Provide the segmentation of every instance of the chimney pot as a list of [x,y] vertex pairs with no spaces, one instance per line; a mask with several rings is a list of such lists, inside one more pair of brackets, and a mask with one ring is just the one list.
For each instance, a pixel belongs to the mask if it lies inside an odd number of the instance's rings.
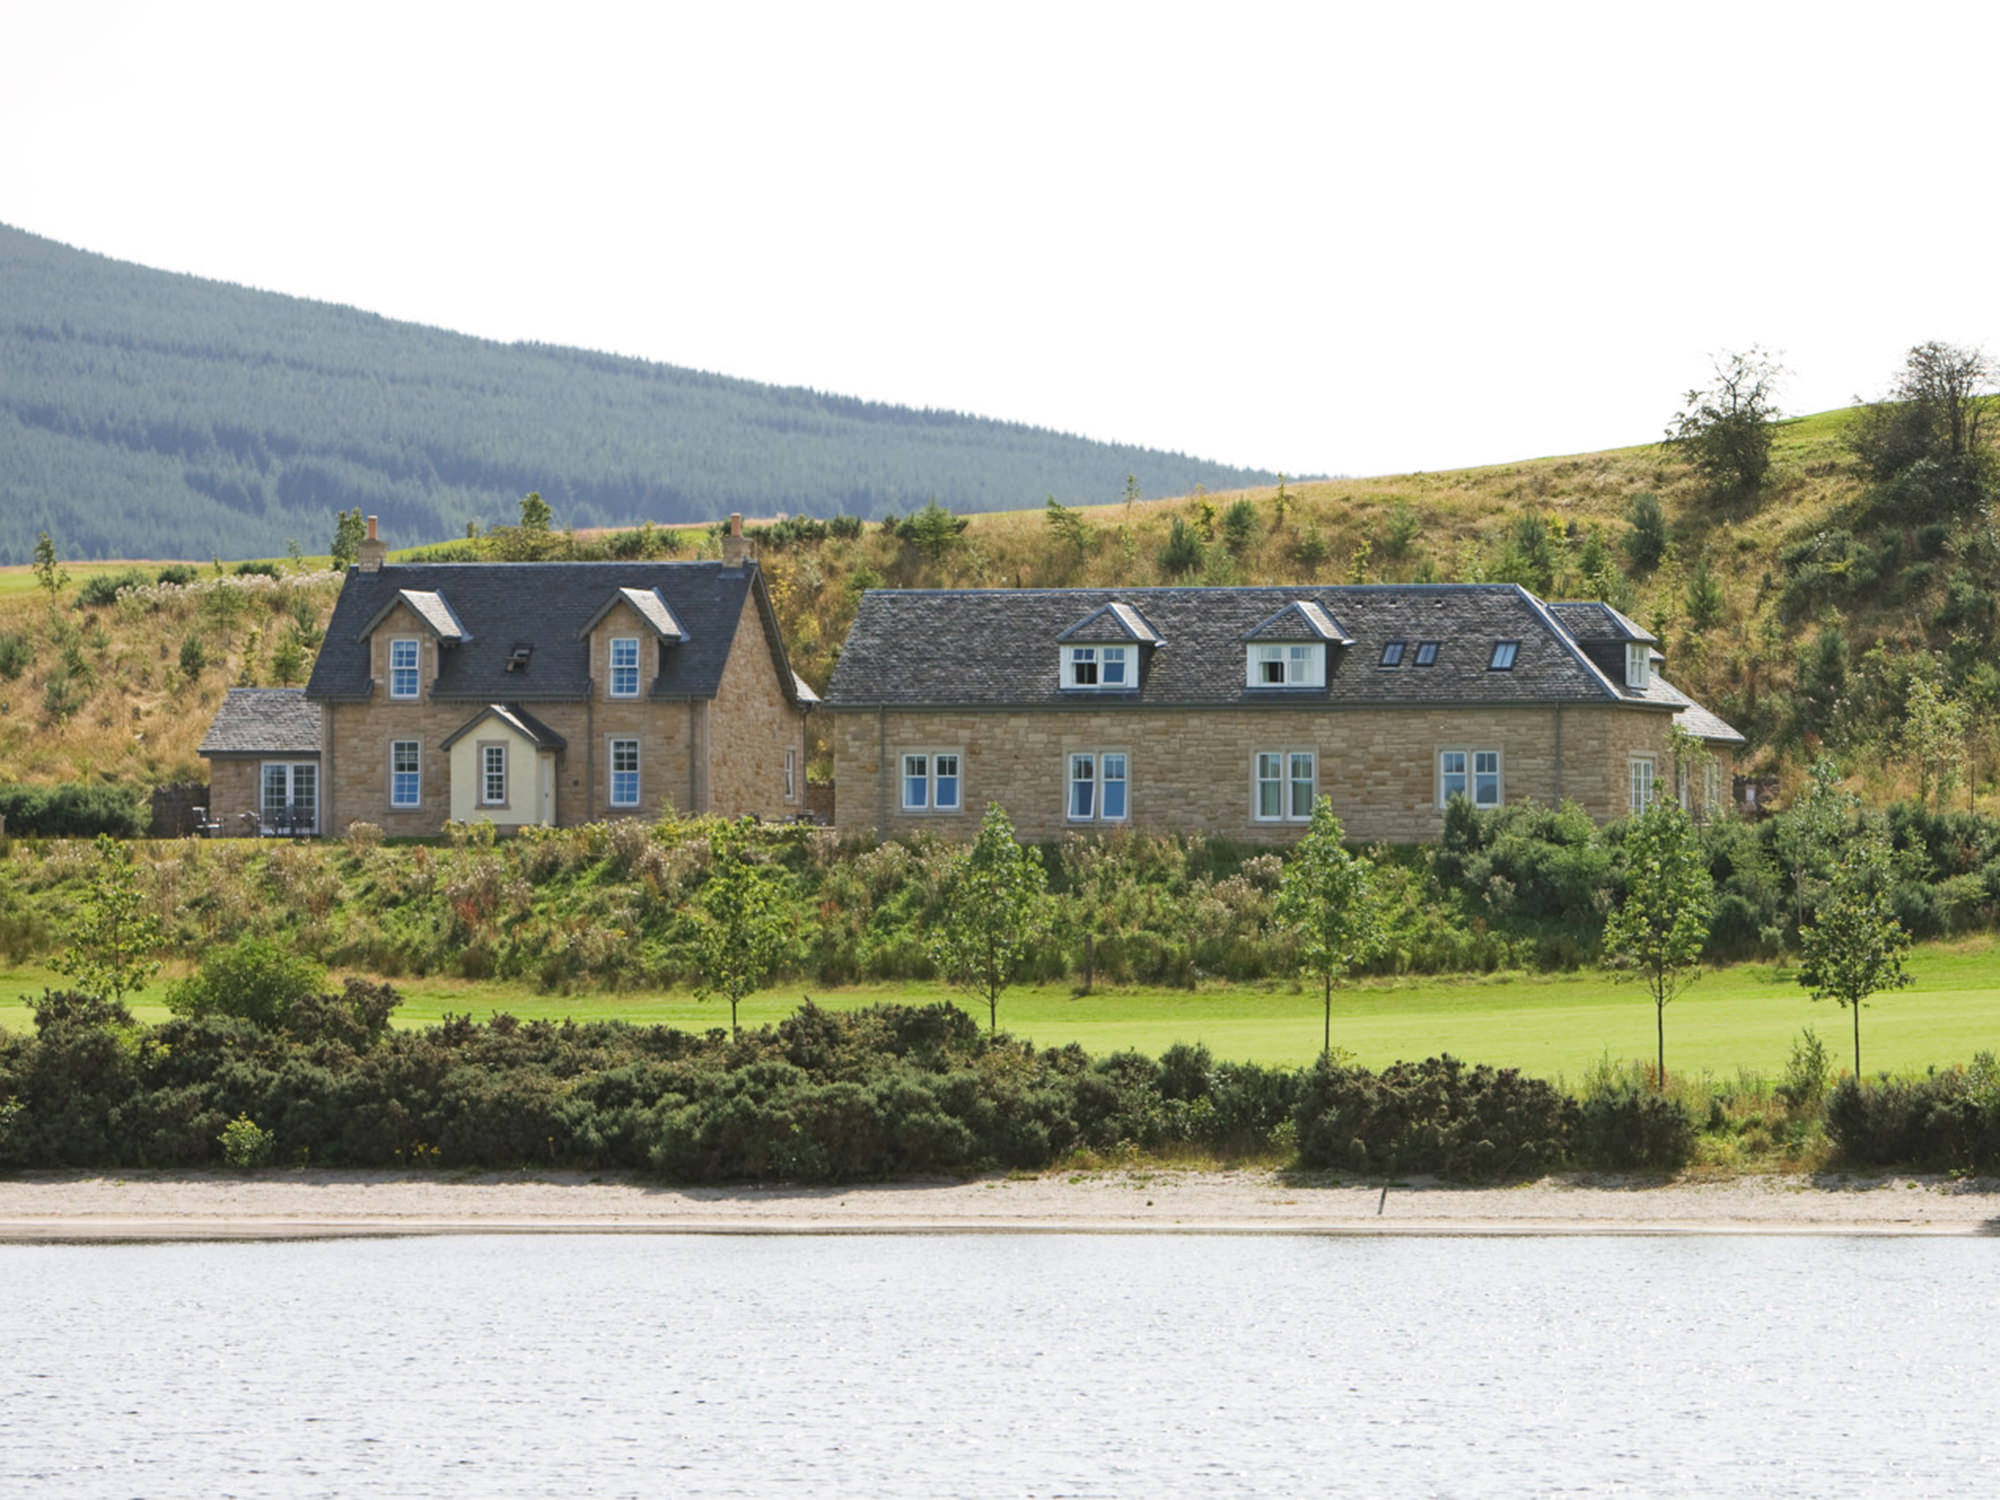
[[729,518],[728,527],[729,534],[733,536],[740,536],[742,532],[742,517],[740,513],[732,513]]
[[371,514],[366,518],[367,538],[371,540],[379,540],[378,529],[378,516]]
[[385,563],[389,549],[379,536],[377,516],[369,515],[366,522],[366,536],[358,547],[357,566],[361,572],[378,572]]

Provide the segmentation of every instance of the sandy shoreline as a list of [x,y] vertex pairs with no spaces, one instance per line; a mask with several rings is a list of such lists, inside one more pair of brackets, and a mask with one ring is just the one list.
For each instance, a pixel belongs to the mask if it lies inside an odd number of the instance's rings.
[[2000,1234],[2000,1180],[1956,1181],[1936,1177],[1759,1176],[1668,1184],[1566,1176],[1511,1187],[1467,1189],[1426,1182],[1342,1184],[1261,1172],[1134,1171],[864,1185],[835,1188],[748,1185],[720,1188],[668,1188],[642,1179],[560,1172],[499,1175],[309,1170],[243,1174],[217,1172],[31,1173],[0,1180],[0,1243],[62,1243],[472,1234],[627,1233],[774,1234],[970,1233],[1468,1235],[1864,1234],[1869,1235]]

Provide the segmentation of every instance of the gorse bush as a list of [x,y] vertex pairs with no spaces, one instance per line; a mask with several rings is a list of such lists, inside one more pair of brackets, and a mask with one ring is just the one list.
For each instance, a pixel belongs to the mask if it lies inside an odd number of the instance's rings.
[[52,786],[0,786],[0,811],[10,835],[35,835],[79,839],[105,834],[124,839],[139,838],[145,831],[151,815],[135,788],[74,783]]
[[1397,1063],[1378,1074],[1326,1059],[1307,1076],[1295,1115],[1301,1164],[1368,1174],[1423,1173],[1468,1180],[1538,1174],[1562,1164],[1569,1157],[1578,1107],[1551,1084],[1513,1071],[1470,1066],[1446,1055],[1417,1063]]

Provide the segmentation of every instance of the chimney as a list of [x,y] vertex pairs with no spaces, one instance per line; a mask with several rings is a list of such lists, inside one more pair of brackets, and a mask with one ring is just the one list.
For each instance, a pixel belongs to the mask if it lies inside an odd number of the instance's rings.
[[378,572],[387,558],[388,547],[378,536],[378,517],[370,514],[367,518],[366,538],[358,546],[358,566],[361,572]]
[[726,567],[739,568],[745,565],[750,555],[749,545],[742,534],[742,518],[740,513],[731,513],[721,544],[721,559]]

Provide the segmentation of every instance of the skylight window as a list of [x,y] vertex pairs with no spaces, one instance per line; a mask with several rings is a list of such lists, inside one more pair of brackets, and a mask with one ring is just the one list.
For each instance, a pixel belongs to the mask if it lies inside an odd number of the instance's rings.
[[1437,659],[1440,643],[1436,641],[1425,641],[1418,644],[1415,660],[1415,665],[1422,667],[1428,667],[1434,665]]
[[1399,666],[1402,662],[1407,643],[1399,639],[1385,643],[1379,665],[1386,668]]
[[1500,641],[1495,644],[1489,664],[1489,670],[1511,670],[1515,664],[1519,645],[1519,641]]

